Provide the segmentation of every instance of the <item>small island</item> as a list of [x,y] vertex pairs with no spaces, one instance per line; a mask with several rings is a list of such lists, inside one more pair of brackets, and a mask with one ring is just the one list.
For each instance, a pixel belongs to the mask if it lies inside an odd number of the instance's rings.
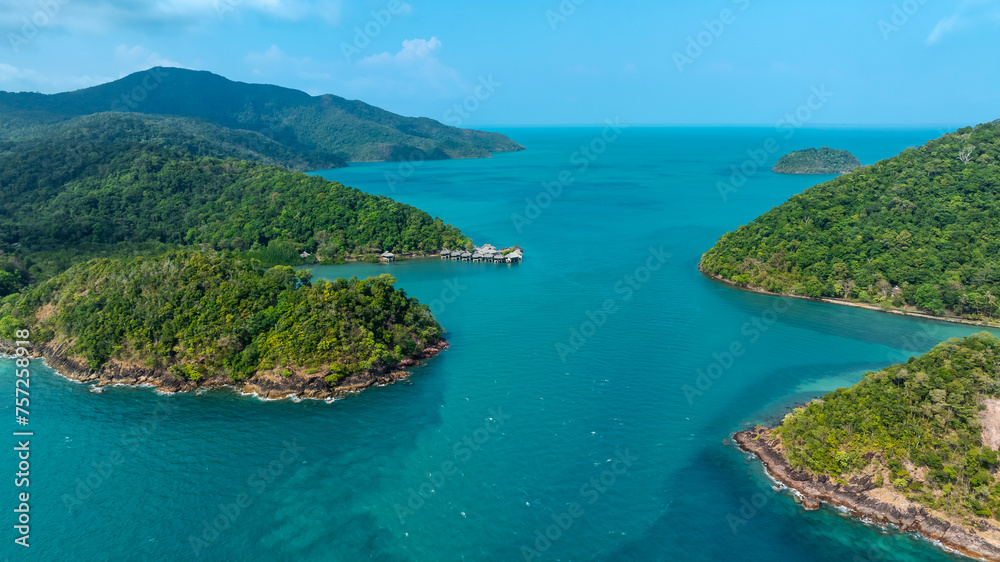
[[[309,270],[297,271],[288,266],[262,267],[259,261],[208,250],[178,250],[154,257],[136,257],[129,260],[100,258],[75,265],[63,273],[0,301],[0,333],[9,334],[26,328],[32,333],[34,355],[45,357],[48,365],[67,378],[104,385],[150,385],[163,392],[180,392],[212,387],[230,387],[265,399],[294,398],[331,399],[341,394],[390,383],[407,375],[404,370],[448,347],[441,327],[426,307],[393,286],[395,279],[387,274],[362,280],[356,278],[313,282]],[[0,340],[0,352],[13,353],[14,342]]]
[[816,509],[823,501],[847,509],[861,519],[883,525],[894,525],[902,531],[915,531],[949,548],[977,558],[1000,561],[1000,469],[997,462],[1000,443],[1000,340],[985,331],[967,338],[948,340],[922,356],[866,375],[862,381],[848,389],[840,388],[788,414],[777,428],[759,427],[734,434],[740,448],[761,458],[772,478],[800,493],[805,509]]
[[834,149],[827,147],[822,147],[818,149],[814,148],[791,152],[780,158],[772,172],[784,174],[837,174],[848,173],[861,166],[860,161],[852,154],[845,150]]

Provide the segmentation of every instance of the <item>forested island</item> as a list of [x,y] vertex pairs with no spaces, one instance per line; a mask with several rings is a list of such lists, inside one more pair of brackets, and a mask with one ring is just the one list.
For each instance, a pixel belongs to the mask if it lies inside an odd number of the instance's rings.
[[994,323],[1000,313],[1000,143],[1000,120],[974,127],[966,127],[890,158],[805,190],[735,231],[726,234],[701,258],[700,267],[709,276],[757,291],[837,301],[886,310],[906,312],[978,323]]
[[30,329],[35,352],[46,357],[51,366],[67,377],[106,384],[151,384],[164,391],[188,391],[203,387],[231,386],[269,398],[297,397],[324,398],[402,377],[400,370],[445,348],[442,329],[426,307],[393,286],[394,280],[388,273],[375,278],[313,282],[308,271],[296,271],[288,266],[262,267],[258,260],[238,258],[209,250],[172,251],[152,258],[98,259],[79,264],[49,280],[0,301],[0,335]]
[[852,154],[845,150],[834,149],[827,147],[822,147],[818,149],[812,148],[792,152],[781,157],[773,168],[773,172],[785,174],[840,174],[850,172],[861,166],[860,161]]
[[490,156],[490,151],[524,149],[503,135],[447,127],[432,120],[404,118],[364,104],[330,96],[314,97],[291,89],[233,82],[209,73],[157,68],[103,86],[57,95],[0,93],[0,189],[0,350],[8,350],[14,330],[30,329],[36,352],[67,377],[104,384],[149,384],[169,392],[228,385],[269,398],[289,396],[324,398],[401,378],[404,369],[444,349],[443,330],[426,307],[396,288],[392,276],[313,283],[310,273],[290,266],[356,260],[377,261],[380,253],[437,256],[443,247],[473,249],[472,241],[451,225],[416,208],[295,170],[345,166],[348,160],[391,160]]
[[771,476],[803,495],[805,507],[813,509],[826,502],[849,509],[858,516],[877,523],[895,525],[902,531],[915,531],[971,556],[1000,560],[1000,473],[997,456],[1000,445],[1000,340],[985,331],[971,337],[946,341],[923,356],[868,374],[854,387],[838,389],[788,414],[777,428],[759,427],[734,435],[742,448],[762,458]]

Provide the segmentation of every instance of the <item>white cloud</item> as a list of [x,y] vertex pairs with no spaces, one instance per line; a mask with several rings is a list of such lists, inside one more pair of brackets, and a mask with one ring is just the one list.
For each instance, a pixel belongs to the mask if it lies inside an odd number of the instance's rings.
[[[328,66],[323,63],[319,63],[308,57],[296,58],[288,55],[276,45],[272,44],[265,52],[249,52],[244,58],[244,62],[251,66],[253,74],[261,76],[272,76],[276,74],[291,72],[296,77],[312,81],[327,80],[331,77]],[[309,93],[319,93],[317,90]]]
[[386,52],[364,58],[361,62],[366,65],[381,65],[393,62],[404,65],[427,60],[433,59],[433,51],[440,48],[442,44],[436,37],[432,37],[428,40],[422,39],[403,40],[402,45],[402,49],[394,55]]
[[444,46],[436,36],[429,39],[416,38],[402,41],[402,48],[396,53],[385,52],[362,59],[357,65],[364,75],[351,81],[350,85],[359,91],[378,89],[394,89],[407,94],[419,95],[424,98],[427,94],[443,97],[458,95],[466,89],[459,72],[443,63],[435,54]]
[[932,30],[926,39],[928,45],[936,44],[950,34],[982,24],[1000,24],[1000,0],[965,0],[954,14],[939,21]]
[[0,27],[19,30],[25,18],[45,20],[45,25],[77,32],[100,33],[122,27],[138,28],[151,26],[158,27],[173,25],[194,26],[216,22],[232,17],[237,18],[244,14],[255,13],[282,20],[297,21],[317,17],[331,24],[340,24],[341,0],[119,0],[112,2],[105,0],[52,0],[50,8],[46,9],[38,1],[12,0],[0,0]]
[[47,76],[32,69],[16,67],[5,63],[0,63],[0,90],[9,91],[34,91],[46,93],[50,93],[75,90],[111,81],[113,78],[98,76],[75,76],[63,74],[58,74],[51,76]]
[[182,64],[164,57],[155,52],[151,52],[146,48],[140,45],[130,46],[123,44],[116,47],[114,54],[114,60],[123,76],[137,71],[141,71],[155,66],[178,67],[186,67]]
[[341,10],[341,0],[321,0],[317,3],[316,8],[317,14],[330,24],[335,25],[340,25],[342,13]]

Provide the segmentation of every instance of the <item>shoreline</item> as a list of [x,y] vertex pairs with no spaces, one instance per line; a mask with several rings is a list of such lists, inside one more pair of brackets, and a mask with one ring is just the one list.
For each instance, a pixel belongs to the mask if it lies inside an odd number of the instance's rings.
[[[248,379],[235,381],[224,373],[217,373],[197,381],[175,377],[162,369],[154,369],[113,359],[97,370],[88,369],[81,361],[67,356],[59,346],[46,343],[31,346],[29,357],[43,359],[47,366],[64,379],[83,384],[94,383],[93,389],[102,389],[109,386],[125,386],[151,389],[160,394],[173,394],[227,388],[245,396],[253,396],[262,401],[315,399],[330,402],[346,394],[355,394],[373,386],[385,386],[410,377],[409,369],[421,365],[421,361],[432,358],[449,347],[449,342],[442,340],[392,366],[383,363],[367,371],[346,377],[335,386],[330,386],[320,374],[309,375],[298,371],[287,377],[273,373],[259,373]],[[0,340],[0,353],[12,355],[14,348],[13,341]]]
[[698,269],[706,278],[728,285],[742,291],[784,298],[791,298],[808,301],[846,306],[884,313],[935,321],[975,326],[987,328],[1000,329],[1000,323],[993,324],[983,321],[972,320],[954,317],[940,316],[896,309],[890,310],[884,310],[879,306],[860,302],[823,297],[819,298],[783,293],[774,293],[760,287],[752,286],[742,286],[730,280],[714,274],[709,273],[703,269],[699,262]]
[[[893,525],[901,532],[915,532],[935,543],[966,556],[981,560],[1000,561],[1000,530],[984,519],[977,519],[971,528],[908,500],[884,487],[876,487],[869,476],[854,475],[844,484],[835,483],[828,475],[815,476],[803,471],[795,470],[785,458],[780,441],[771,434],[773,428],[759,427],[738,432],[732,436],[740,450],[755,455],[763,464],[767,476],[802,496],[802,506],[808,510],[818,509],[823,502],[845,509],[855,518],[882,526]],[[889,494],[879,492],[889,490]]]

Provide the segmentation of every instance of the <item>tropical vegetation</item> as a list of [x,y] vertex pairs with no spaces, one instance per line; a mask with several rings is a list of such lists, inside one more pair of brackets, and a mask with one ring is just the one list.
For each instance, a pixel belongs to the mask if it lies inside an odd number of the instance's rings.
[[709,274],[746,286],[781,294],[837,298],[878,305],[886,309],[905,309],[929,314],[959,316],[975,320],[990,320],[1000,315],[1000,134],[1000,120],[947,134],[924,145],[808,189],[733,232],[726,233],[701,259],[701,268]]
[[[871,478],[874,486],[895,489],[916,503],[962,517],[975,515],[1000,519],[1000,484],[997,450],[982,442],[984,400],[996,400],[1000,393],[1000,340],[986,332],[963,339],[953,339],[940,344],[926,354],[866,375],[862,381],[852,387],[839,389],[790,413],[775,432],[785,449],[788,460],[794,468],[829,475],[843,483],[855,476]],[[1000,419],[990,419],[993,432],[1000,432]]]
[[0,296],[19,289],[32,277],[43,280],[79,260],[100,254],[116,256],[144,246],[150,253],[184,245],[205,245],[215,249],[249,253],[268,264],[298,264],[304,251],[313,263],[317,254],[327,261],[380,252],[429,252],[445,247],[463,247],[471,242],[454,227],[420,210],[385,197],[370,195],[322,178],[243,160],[193,156],[179,147],[112,136],[112,142],[82,143],[76,138],[13,143],[0,153],[0,182],[5,196],[0,206],[0,249],[9,257],[0,260]]
[[77,117],[110,112],[126,112],[188,119],[187,128],[198,128],[207,124],[224,129],[211,131],[247,148],[261,147],[265,139],[287,151],[301,155],[308,164],[322,166],[323,160],[332,158],[336,161],[377,161],[488,157],[491,152],[523,150],[521,145],[498,133],[470,130],[446,125],[432,119],[403,117],[356,100],[349,100],[333,95],[311,96],[305,92],[276,86],[236,82],[208,72],[174,68],[155,67],[99,86],[52,95],[0,92],[0,138],[22,136],[24,130],[61,123]]
[[237,381],[263,373],[305,372],[324,377],[330,384],[381,365],[390,366],[440,340],[443,332],[426,307],[393,286],[394,280],[388,273],[375,278],[313,282],[309,271],[297,271],[288,266],[262,267],[260,262],[210,250],[172,251],[153,258],[139,257],[127,260],[101,258],[78,264],[47,281],[0,300],[0,334],[11,334],[18,329],[30,328],[34,343],[59,345],[69,357],[79,359],[92,369],[99,369],[112,360],[162,371],[193,380],[222,373]]
[[812,148],[792,152],[781,157],[773,168],[774,173],[797,174],[837,174],[850,172],[862,165],[854,155],[845,150],[834,149],[827,147],[822,147],[818,149]]

